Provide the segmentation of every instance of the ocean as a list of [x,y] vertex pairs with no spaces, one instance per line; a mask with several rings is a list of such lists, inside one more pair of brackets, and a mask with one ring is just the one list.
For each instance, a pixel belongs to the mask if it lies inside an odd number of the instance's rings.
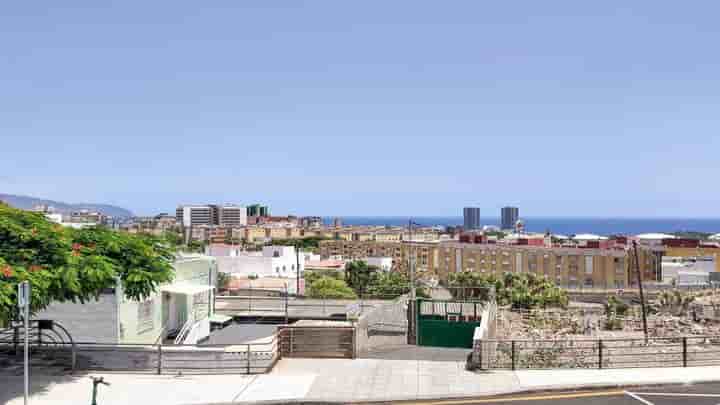
[[[720,233],[720,218],[573,218],[533,217],[522,217],[527,231],[532,232],[542,232],[549,231],[556,234],[571,235],[583,233],[591,233],[601,235],[611,235],[616,234],[633,235],[642,233],[659,232],[665,233],[687,231],[691,232]],[[343,225],[390,226],[407,226],[409,220],[422,226],[455,226],[463,224],[463,217],[380,217],[346,216],[341,218]],[[499,226],[500,218],[481,218],[481,224]],[[326,224],[331,224],[334,217],[323,218]]]

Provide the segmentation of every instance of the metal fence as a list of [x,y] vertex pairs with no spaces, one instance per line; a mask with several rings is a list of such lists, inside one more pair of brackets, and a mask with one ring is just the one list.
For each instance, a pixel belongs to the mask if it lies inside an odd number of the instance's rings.
[[[201,373],[213,374],[217,373],[256,374],[268,372],[279,359],[278,337],[276,333],[270,340],[234,345],[174,345],[116,344],[87,342],[61,343],[50,345],[40,345],[35,343],[31,345],[31,362],[41,363],[45,366],[58,367],[71,372],[85,370],[113,372],[135,372],[160,374]],[[4,345],[8,356],[13,356],[11,345]],[[0,352],[4,348],[0,345]]]
[[515,340],[501,340],[495,339],[475,340],[473,350],[474,368],[491,369],[546,369],[569,368],[628,368],[651,367],[680,367],[720,365],[720,336],[687,336],[687,337],[635,339]]
[[285,326],[281,326],[278,334],[280,343],[280,352],[283,357],[333,358],[356,358],[356,336],[354,327],[339,327],[331,326],[327,327]]

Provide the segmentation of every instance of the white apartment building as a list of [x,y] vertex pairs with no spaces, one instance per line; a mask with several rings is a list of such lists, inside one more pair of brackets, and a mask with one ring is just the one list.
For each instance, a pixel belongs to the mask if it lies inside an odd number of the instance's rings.
[[177,207],[176,214],[177,222],[184,227],[188,227],[202,225],[240,226],[247,226],[247,211],[245,207],[241,205],[227,204],[221,205],[182,205]]
[[217,224],[223,226],[247,226],[247,211],[246,207],[238,205],[220,205],[218,206],[214,206],[217,212]]
[[[214,256],[218,263],[218,268],[220,272],[228,273],[238,277],[273,277],[296,278],[297,274],[297,258],[295,252],[295,248],[291,246],[265,246],[261,252],[239,252],[235,250],[230,251],[228,255],[222,256]],[[300,257],[300,271],[304,271],[304,258]]]
[[200,225],[212,225],[212,208],[207,205],[185,205],[183,206],[179,206],[176,211],[176,217],[178,222],[184,227],[188,227]]

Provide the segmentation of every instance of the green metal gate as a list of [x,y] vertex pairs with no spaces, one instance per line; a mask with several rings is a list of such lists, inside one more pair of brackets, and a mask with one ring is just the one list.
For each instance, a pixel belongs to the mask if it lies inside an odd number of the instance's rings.
[[472,348],[474,329],[479,326],[483,306],[482,302],[452,301],[418,300],[416,309],[418,330],[418,344],[422,346],[430,346],[460,348]]

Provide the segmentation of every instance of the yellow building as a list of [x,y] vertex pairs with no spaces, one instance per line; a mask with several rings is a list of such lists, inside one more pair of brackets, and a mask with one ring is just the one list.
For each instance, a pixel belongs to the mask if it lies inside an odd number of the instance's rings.
[[246,227],[245,230],[245,239],[250,243],[263,242],[266,238],[266,229],[259,227]]
[[407,272],[410,254],[415,260],[415,267],[417,272],[435,274],[437,266],[437,242],[388,242],[333,240],[327,240],[319,243],[321,257],[325,258],[333,256],[342,256],[348,259],[358,259],[366,257],[389,257],[393,259],[393,269],[397,271]]
[[533,273],[547,277],[557,285],[568,288],[597,288],[604,289],[627,288],[634,284],[628,277],[630,264],[626,250],[575,248],[550,248],[539,246],[459,243],[455,242],[445,242],[439,248],[439,259],[438,274],[441,280],[446,280],[450,273],[465,271],[499,275],[507,272],[520,273]]
[[[447,279],[450,273],[466,271],[499,275],[508,272],[533,273],[544,276],[565,288],[612,289],[634,288],[637,284],[634,269],[634,260],[630,249],[615,249],[552,247],[519,245],[461,243],[457,242],[395,242],[341,241],[334,240],[320,242],[320,254],[324,257],[340,255],[349,259],[368,257],[393,257],[393,270],[407,272],[410,257],[414,258],[417,272],[426,276],[435,276],[442,281]],[[644,281],[655,281],[659,279],[660,256],[651,249],[639,248],[637,252]]]
[[664,251],[663,256],[668,257],[674,257],[687,259],[702,258],[710,258],[714,259],[715,267],[715,271],[720,273],[720,247],[714,246],[704,246],[700,245],[697,247],[673,247],[667,246]]

